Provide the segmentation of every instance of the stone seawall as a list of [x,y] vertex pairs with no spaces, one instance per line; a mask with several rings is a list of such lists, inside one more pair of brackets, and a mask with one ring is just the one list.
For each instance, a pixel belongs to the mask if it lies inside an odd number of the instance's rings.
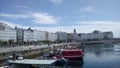
[[60,47],[62,45],[50,45],[52,46],[47,46],[43,47],[39,46],[40,47],[36,46],[39,48],[30,48],[29,46],[29,49],[27,48],[23,50],[18,50],[14,51],[16,50],[5,52],[1,52],[0,55],[0,60],[5,60],[6,59],[14,53],[22,55],[24,57],[25,57],[36,54],[41,54],[45,52],[47,52],[52,48],[54,47],[54,49]]

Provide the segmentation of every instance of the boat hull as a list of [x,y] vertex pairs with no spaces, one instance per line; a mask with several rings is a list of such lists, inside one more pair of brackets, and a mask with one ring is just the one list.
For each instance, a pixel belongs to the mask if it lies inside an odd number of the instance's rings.
[[64,58],[72,61],[72,60],[76,61],[80,61],[83,60],[83,57],[79,56],[65,56]]

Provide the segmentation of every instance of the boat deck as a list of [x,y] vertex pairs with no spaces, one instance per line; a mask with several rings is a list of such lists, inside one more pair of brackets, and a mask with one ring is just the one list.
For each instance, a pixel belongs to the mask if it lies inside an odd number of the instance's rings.
[[16,61],[11,60],[7,61],[10,63],[21,64],[35,64],[44,65],[48,65],[52,64],[58,60],[42,60],[30,59],[32,60],[28,59],[23,59],[25,60],[14,60]]

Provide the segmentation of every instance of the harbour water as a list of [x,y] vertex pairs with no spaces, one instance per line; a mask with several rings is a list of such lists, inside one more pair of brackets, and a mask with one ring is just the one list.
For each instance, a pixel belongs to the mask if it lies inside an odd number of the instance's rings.
[[75,62],[68,65],[66,68],[120,68],[120,44],[88,44],[90,45],[86,45],[85,50],[84,63],[82,64],[76,62],[75,64]]

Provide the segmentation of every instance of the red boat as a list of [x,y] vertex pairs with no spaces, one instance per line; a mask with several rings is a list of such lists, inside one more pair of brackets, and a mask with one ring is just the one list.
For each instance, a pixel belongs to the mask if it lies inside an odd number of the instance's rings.
[[72,48],[74,49],[64,49],[60,51],[56,57],[59,58],[64,58],[70,60],[83,60],[84,53],[82,49]]

